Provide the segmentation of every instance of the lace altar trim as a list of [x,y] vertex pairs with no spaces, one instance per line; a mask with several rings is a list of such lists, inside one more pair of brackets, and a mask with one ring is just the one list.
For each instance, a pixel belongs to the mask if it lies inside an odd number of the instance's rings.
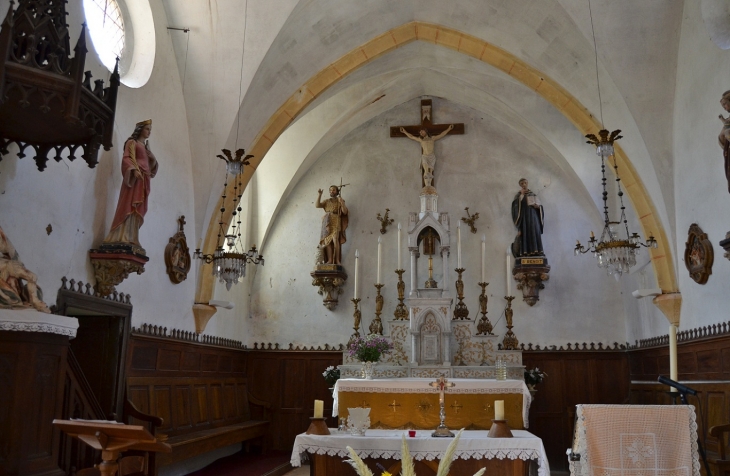
[[[408,388],[386,387],[378,386],[380,387],[349,387],[344,385],[339,387],[337,391],[346,392],[377,393],[439,393],[439,390],[435,388],[419,388],[417,389],[412,387]],[[508,394],[523,393],[519,388],[479,388],[469,389],[453,387],[444,392],[447,394]],[[523,396],[529,399],[529,394]]]
[[9,331],[30,332],[47,333],[58,334],[68,336],[72,338],[76,336],[76,329],[59,325],[47,323],[25,322],[0,321],[0,331]]
[[[457,450],[453,458],[468,459],[507,459],[514,460],[519,459],[524,461],[531,460],[538,460],[538,476],[549,476],[545,470],[547,466],[538,451],[530,449],[506,449],[502,448],[491,450]],[[300,445],[294,453],[290,462],[293,467],[299,467],[302,463],[299,454],[305,452],[343,458],[349,458],[348,450],[337,448],[328,448],[320,446]],[[360,449],[357,454],[362,458],[370,458],[401,459],[401,450],[364,450]],[[411,451],[411,456],[418,461],[424,460],[431,461],[438,459],[442,456],[443,451]]]

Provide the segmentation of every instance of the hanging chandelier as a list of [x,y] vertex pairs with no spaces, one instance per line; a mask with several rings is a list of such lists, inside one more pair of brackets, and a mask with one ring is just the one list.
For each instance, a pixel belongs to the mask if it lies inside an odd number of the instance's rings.
[[[646,242],[642,243],[638,233],[630,233],[623,200],[623,193],[616,159],[614,155],[614,141],[621,139],[620,130],[610,131],[601,129],[597,138],[594,134],[586,134],[587,142],[596,146],[596,154],[601,157],[601,166],[604,209],[604,227],[599,239],[597,240],[592,230],[587,249],[578,240],[574,250],[576,256],[590,251],[597,260],[598,267],[605,268],[609,275],[614,275],[617,279],[636,264],[636,257],[642,247],[648,247],[657,248],[657,242],[651,234]],[[621,212],[619,221],[610,221],[609,216],[606,170],[606,162],[612,157],[616,180],[617,192]],[[625,228],[626,238],[621,238],[619,228]]]
[[[196,249],[194,257],[202,260],[207,264],[213,264],[213,275],[230,290],[233,284],[237,284],[246,274],[247,263],[259,264],[264,265],[264,257],[258,253],[255,244],[245,253],[241,240],[241,198],[243,193],[242,178],[242,173],[244,166],[249,165],[249,159],[254,156],[245,154],[244,149],[238,149],[233,157],[230,150],[222,149],[223,155],[216,156],[226,162],[226,175],[221,202],[219,226],[216,249],[213,254],[203,254],[200,249]],[[223,218],[227,207],[227,193],[229,176],[233,178],[233,190],[231,202],[233,224],[229,227]]]

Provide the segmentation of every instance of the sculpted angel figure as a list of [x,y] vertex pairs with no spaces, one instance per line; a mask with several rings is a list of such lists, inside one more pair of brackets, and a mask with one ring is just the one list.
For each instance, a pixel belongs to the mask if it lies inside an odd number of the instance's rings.
[[435,169],[436,157],[434,151],[434,142],[444,137],[455,127],[452,123],[441,133],[432,138],[426,129],[421,129],[418,138],[407,132],[405,128],[400,127],[400,131],[408,138],[417,142],[421,145],[422,155],[421,165],[423,172],[423,187],[432,186],[434,169]]
[[314,207],[324,209],[325,213],[322,219],[321,232],[320,247],[324,252],[325,264],[332,264],[341,265],[341,245],[346,242],[346,231],[349,221],[348,214],[349,212],[344,200],[340,195],[340,187],[333,185],[329,187],[330,198],[321,201],[323,190],[318,189],[318,197]]

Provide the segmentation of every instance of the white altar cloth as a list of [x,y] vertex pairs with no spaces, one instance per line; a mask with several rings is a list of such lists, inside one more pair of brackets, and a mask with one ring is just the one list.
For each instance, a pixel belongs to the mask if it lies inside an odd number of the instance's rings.
[[[407,436],[407,432],[402,430],[367,430],[365,436],[353,436],[348,433],[340,433],[331,428],[332,435],[316,435],[298,434],[295,440],[291,458],[291,465],[295,467],[301,466],[300,456],[302,452],[349,458],[346,447],[351,446],[361,458],[376,458],[401,459],[401,438],[405,433],[411,455],[416,460],[430,460],[439,459],[453,439],[449,438],[431,438],[432,430],[418,430],[413,438]],[[464,431],[458,444],[454,457],[464,459],[472,458],[538,460],[538,476],[549,476],[550,472],[547,458],[541,438],[523,430],[511,430],[515,438],[491,438],[487,436],[488,431]]]
[[[421,378],[398,378],[396,379],[340,379],[335,383],[334,392],[333,416],[337,417],[339,412],[338,401],[338,392],[399,393],[439,393],[438,389],[429,385],[435,379]],[[449,382],[454,383],[454,387],[449,387],[444,393],[451,394],[522,394],[523,406],[522,410],[523,424],[525,428],[529,428],[529,409],[531,401],[531,395],[524,381],[518,380],[472,379],[448,379]]]

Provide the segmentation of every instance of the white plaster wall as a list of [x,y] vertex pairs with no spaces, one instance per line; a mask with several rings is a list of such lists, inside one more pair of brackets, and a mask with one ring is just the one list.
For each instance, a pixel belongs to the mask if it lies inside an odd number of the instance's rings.
[[[390,139],[388,129],[392,125],[417,123],[420,99],[413,99],[381,114],[350,133],[323,154],[299,182],[276,217],[267,239],[267,265],[257,270],[251,293],[250,316],[245,319],[244,343],[274,342],[284,346],[336,344],[346,341],[352,331],[352,298],[354,275],[354,249],[360,249],[363,323],[366,328],[374,316],[374,290],[377,241],[380,225],[374,216],[390,207],[391,216],[405,225],[409,211],[419,211],[419,145],[405,139]],[[552,270],[539,304],[531,308],[519,298],[515,302],[515,331],[522,342],[559,345],[569,342],[625,342],[624,311],[618,283],[595,268],[594,259],[573,257],[573,241],[601,225],[601,218],[578,181],[568,176],[531,141],[493,118],[463,105],[435,98],[434,105],[439,122],[465,122],[467,135],[447,137],[437,144],[436,184],[440,194],[439,211],[449,211],[453,226],[464,215],[464,206],[480,214],[477,235],[462,229],[463,258],[466,299],[472,317],[476,317],[481,233],[486,233],[488,245],[489,316],[499,333],[504,333],[505,251],[515,236],[509,209],[521,176],[528,177],[532,189],[538,192],[545,206],[546,230],[543,239]],[[311,282],[315,247],[319,238],[321,211],[314,208],[317,190],[339,182],[341,176],[347,184],[343,194],[350,210],[348,241],[343,248],[345,268],[350,276],[335,312],[327,311]],[[396,224],[383,237],[384,319],[391,317],[396,306]],[[455,273],[450,278],[449,288],[454,289]],[[455,248],[450,261],[455,265]],[[593,289],[608,289],[604,294]]]
[[[723,168],[723,156],[716,138],[722,127],[717,114],[726,114],[719,103],[722,93],[730,88],[730,55],[713,44],[703,24],[699,0],[687,0],[685,3],[679,52],[674,128],[675,168],[677,219],[676,229],[678,234],[676,250],[679,260],[679,286],[683,299],[680,329],[687,329],[728,320],[728,283],[730,279],[730,262],[723,257],[723,250],[718,244],[730,229],[730,196]],[[682,259],[689,226],[696,222],[707,234],[713,245],[715,256],[713,271],[706,285],[697,285],[689,276]]]
[[[94,284],[93,271],[88,256],[88,250],[100,244],[111,225],[121,184],[120,168],[123,143],[133,130],[135,122],[151,118],[154,124],[149,144],[159,162],[159,173],[152,181],[148,212],[140,232],[140,240],[150,259],[143,275],[133,275],[117,286],[117,290],[131,295],[133,306],[133,325],[137,326],[144,322],[189,330],[194,329],[191,307],[193,302],[195,277],[193,273],[182,284],[173,285],[166,274],[163,253],[169,239],[177,230],[177,218],[184,214],[189,224],[194,222],[191,163],[185,105],[182,99],[180,79],[170,40],[166,32],[167,20],[160,0],[150,0],[157,38],[154,70],[148,83],[137,90],[120,86],[112,150],[101,153],[95,169],[89,169],[80,157],[74,163],[50,161],[46,170],[39,173],[32,158],[19,159],[12,153],[3,157],[0,163],[0,224],[14,244],[26,266],[37,274],[47,303],[53,304],[63,276]],[[67,7],[72,48],[78,37],[83,17],[81,2],[70,2]],[[108,83],[109,72],[100,64],[93,50],[93,43],[89,41],[86,68],[92,70],[95,79],[102,78]],[[198,239],[190,225],[186,230],[189,246],[193,248]],[[49,236],[44,229],[52,224],[53,231]]]

